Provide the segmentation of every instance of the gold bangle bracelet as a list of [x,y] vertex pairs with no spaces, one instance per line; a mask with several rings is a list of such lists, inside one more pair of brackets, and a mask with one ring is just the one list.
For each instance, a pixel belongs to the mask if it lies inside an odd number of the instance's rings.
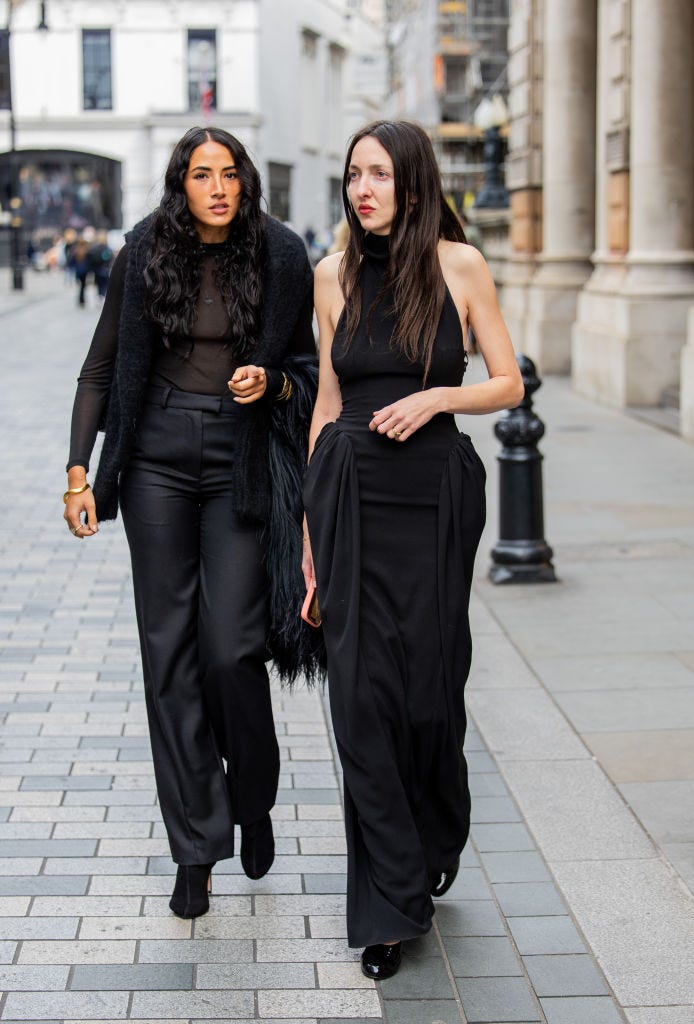
[[276,401],[287,401],[291,396],[293,392],[293,386],[292,382],[285,372],[282,370],[283,380],[283,387],[277,396]]
[[84,492],[91,487],[88,482],[84,482],[86,483],[80,487],[74,488],[68,488],[63,496],[63,501],[66,505],[70,495],[76,495],[80,494]]

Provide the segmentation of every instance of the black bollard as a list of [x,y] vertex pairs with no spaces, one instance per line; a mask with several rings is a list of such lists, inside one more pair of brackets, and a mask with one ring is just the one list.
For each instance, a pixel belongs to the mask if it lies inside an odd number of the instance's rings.
[[524,397],[519,406],[506,412],[503,418],[495,424],[494,431],[503,446],[498,459],[500,464],[499,487],[499,540],[491,552],[493,564],[488,572],[493,583],[519,583],[556,582],[556,575],[551,561],[553,552],[544,539],[542,468],[542,456],[536,445],[545,432],[545,426],[532,409],[532,395],[542,386],[532,359],[518,354],[517,358],[525,387]]

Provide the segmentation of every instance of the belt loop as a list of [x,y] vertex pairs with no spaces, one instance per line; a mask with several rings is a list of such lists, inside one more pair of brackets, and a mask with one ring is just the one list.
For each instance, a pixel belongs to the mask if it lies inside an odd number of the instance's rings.
[[168,386],[163,389],[163,393],[161,399],[161,404],[162,408],[167,408],[168,401],[172,391],[172,387]]
[[223,410],[223,402],[224,396],[220,394],[218,402],[218,407],[217,411],[220,415]]

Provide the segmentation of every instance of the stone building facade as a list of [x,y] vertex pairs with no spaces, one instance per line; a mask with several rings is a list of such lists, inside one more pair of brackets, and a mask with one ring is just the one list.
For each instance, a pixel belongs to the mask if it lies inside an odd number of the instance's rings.
[[[88,221],[96,227],[128,228],[157,203],[164,168],[175,141],[192,125],[211,123],[233,132],[247,145],[261,173],[269,211],[302,233],[310,227],[321,239],[342,215],[339,188],[347,138],[360,124],[380,114],[387,85],[383,0],[99,0],[12,0],[10,46],[17,168],[24,200],[25,225],[31,217],[45,216],[47,203],[68,204],[78,224]],[[11,139],[8,103],[0,95],[0,202],[7,219],[10,188]],[[6,97],[7,33],[0,44],[0,91]]]
[[387,0],[386,9],[389,29],[390,55],[389,114],[396,117],[409,117],[419,121],[430,133],[441,171],[444,189],[458,208],[462,210],[466,193],[470,197],[481,188],[484,178],[484,131],[475,118],[481,103],[493,96],[506,100],[507,35],[509,0]]
[[513,0],[509,32],[509,153],[506,170],[512,213],[509,253],[500,277],[504,311],[517,349],[530,355],[545,372],[571,373],[577,391],[616,407],[654,407],[679,400],[681,433],[694,441],[694,207],[694,4],[689,0],[531,0]]

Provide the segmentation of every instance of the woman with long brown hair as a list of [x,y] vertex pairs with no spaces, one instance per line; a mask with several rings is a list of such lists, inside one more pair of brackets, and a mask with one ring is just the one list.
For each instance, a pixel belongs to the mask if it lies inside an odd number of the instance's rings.
[[[343,196],[350,232],[346,251],[326,257],[316,269],[315,299],[320,335],[319,390],[310,432],[310,462],[304,489],[307,526],[303,567],[307,585],[315,577],[327,652],[332,719],[343,769],[348,858],[347,917],[349,945],[363,946],[362,969],[369,977],[384,979],[399,969],[401,940],[424,934],[431,926],[434,896],[443,895],[453,882],[469,829],[470,803],[463,747],[466,722],[463,695],[471,657],[468,605],[474,559],[485,518],[485,472],[468,436],[458,432],[453,414],[481,414],[517,405],[523,394],[520,375],[487,266],[478,251],[466,244],[461,224],[446,203],[430,141],[420,126],[407,122],[380,121],[366,126],[352,138],[345,161]],[[481,384],[461,385],[467,359],[464,344],[469,325],[473,326],[490,378]]]
[[[122,512],[131,554],[149,726],[157,791],[178,876],[169,906],[179,917],[197,917],[209,909],[208,885],[213,864],[234,854],[234,824],[241,825],[241,863],[247,876],[260,879],[274,862],[274,839],[270,815],[278,786],[279,758],[265,661],[271,656],[280,674],[289,681],[316,668],[314,641],[295,613],[301,590],[301,480],[316,377],[311,298],[312,275],[301,238],[262,212],[260,178],[242,143],[221,128],[191,128],[175,146],[166,171],[164,193],[157,210],[132,230],[113,267],[103,311],[79,379],[73,412],[64,517],[74,537],[93,538],[100,522]],[[98,428],[106,434],[92,491],[86,477]]]

